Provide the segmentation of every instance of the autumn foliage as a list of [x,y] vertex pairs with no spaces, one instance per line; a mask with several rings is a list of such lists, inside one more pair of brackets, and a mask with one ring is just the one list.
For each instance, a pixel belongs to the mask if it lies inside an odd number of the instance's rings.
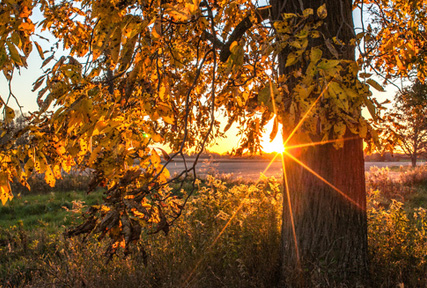
[[[361,74],[361,68],[368,63],[373,69],[386,71],[387,77],[406,76],[416,67],[419,78],[424,76],[423,37],[417,23],[426,19],[421,13],[412,13],[415,4],[397,1],[389,6],[387,1],[372,1],[371,7],[377,7],[377,26],[368,29],[347,43],[335,37],[330,39],[320,29],[328,16],[328,6],[324,4],[295,13],[284,13],[283,19],[271,21],[271,6],[260,7],[256,1],[201,1],[195,0],[157,1],[52,1],[4,0],[0,5],[0,67],[9,84],[17,70],[27,67],[27,59],[33,49],[43,60],[43,73],[34,83],[39,109],[28,116],[28,124],[0,146],[0,198],[4,204],[13,197],[10,182],[17,181],[26,186],[31,173],[44,174],[45,181],[51,186],[72,168],[93,173],[90,190],[102,185],[106,189],[104,203],[90,207],[85,215],[86,222],[68,231],[68,236],[94,232],[101,239],[108,235],[111,239],[108,252],[114,253],[121,246],[127,253],[130,244],[144,235],[169,231],[169,226],[177,220],[196,186],[190,191],[174,193],[169,184],[190,179],[196,182],[196,171],[192,162],[180,175],[171,178],[166,165],[178,157],[185,161],[185,154],[190,148],[201,154],[205,146],[235,123],[239,124],[243,136],[239,153],[259,151],[262,129],[269,120],[275,122],[271,137],[277,134],[279,122],[290,131],[297,126],[296,141],[307,143],[342,139],[348,131],[375,144],[379,143],[377,134],[369,122],[360,115],[365,105],[375,120],[378,104],[371,96],[370,87],[381,90],[381,86],[366,73]],[[1,134],[11,133],[10,124],[16,115],[8,102],[17,98],[10,87],[9,97],[1,95],[0,104],[4,112]],[[366,44],[359,62],[341,59],[341,49]],[[289,76],[279,73],[275,60],[281,52],[289,51],[284,65],[293,69]],[[58,42],[50,49],[38,30],[50,32]],[[34,24],[29,17],[34,9],[40,9],[44,19]],[[219,112],[229,121],[223,131],[216,116]],[[19,146],[15,140],[25,133],[29,134],[29,142]],[[411,28],[409,33],[397,32],[402,26]],[[167,144],[172,152],[169,156],[162,147]],[[342,148],[343,142],[335,141],[334,148]],[[408,17],[394,17],[395,10]],[[56,52],[61,46],[67,53]]]

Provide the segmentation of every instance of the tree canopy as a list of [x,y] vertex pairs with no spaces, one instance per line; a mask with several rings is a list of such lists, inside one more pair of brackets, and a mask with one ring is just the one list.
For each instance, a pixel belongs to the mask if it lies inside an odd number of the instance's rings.
[[[360,68],[355,61],[341,58],[342,51],[363,42],[367,45],[362,55],[376,69],[387,72],[387,76],[408,75],[414,64],[423,77],[423,32],[417,19],[424,21],[422,0],[407,5],[405,1],[364,1],[378,8],[377,29],[370,28],[347,43],[321,29],[325,18],[329,17],[327,3],[295,13],[284,13],[282,19],[274,18],[270,6],[260,6],[257,1],[175,0],[78,1],[6,0],[0,4],[0,67],[9,83],[17,70],[27,67],[29,53],[38,53],[43,60],[43,73],[34,84],[39,108],[28,117],[28,126],[14,133],[10,141],[0,141],[0,198],[4,204],[12,195],[9,182],[18,180],[25,186],[31,173],[44,173],[46,182],[53,186],[62,173],[72,168],[94,171],[91,187],[104,186],[107,190],[104,204],[90,208],[85,224],[69,231],[69,235],[93,232],[111,236],[111,253],[120,245],[126,248],[134,240],[139,239],[142,230],[148,233],[165,232],[180,213],[190,193],[173,194],[168,183],[197,174],[193,164],[187,164],[187,169],[174,178],[169,175],[166,164],[177,157],[185,159],[184,154],[191,147],[200,153],[205,145],[223,133],[216,115],[221,113],[228,121],[225,131],[234,123],[238,123],[243,137],[239,153],[258,151],[264,124],[274,120],[272,139],[278,131],[278,123],[283,124],[296,142],[308,143],[341,139],[348,130],[360,137],[377,141],[376,132],[360,113],[365,105],[375,119],[377,103],[371,97],[369,86],[382,90],[381,86],[364,73],[365,81],[358,80]],[[7,103],[16,96],[11,92],[8,97],[1,96],[0,103],[4,112],[1,134],[11,133],[10,124],[16,115]],[[38,29],[49,31],[57,40],[49,51],[38,33]],[[275,61],[286,50],[285,68],[292,67],[292,74],[280,73]],[[40,23],[33,23],[30,17],[33,9],[40,9],[44,18]],[[29,142],[18,146],[14,140],[29,132]],[[173,152],[168,156],[158,147],[167,144]],[[68,55],[58,55],[54,52],[61,46]],[[393,13],[398,7],[404,17],[394,17]],[[400,32],[402,27],[411,27],[411,34]],[[395,42],[387,42],[392,31],[400,33],[390,38]],[[335,148],[342,148],[342,141],[334,142]],[[412,13],[414,5],[420,5],[417,13]],[[398,46],[402,49],[391,52],[390,47]],[[165,157],[166,165],[162,164],[161,157]],[[355,5],[363,5],[360,0]]]
[[415,167],[418,158],[427,152],[427,122],[426,118],[427,108],[427,89],[426,85],[417,81],[412,85],[404,89],[396,95],[393,109],[387,112],[385,117],[387,121],[385,123],[389,142],[385,148],[391,150],[393,150],[397,148],[405,154],[410,157],[413,167]]

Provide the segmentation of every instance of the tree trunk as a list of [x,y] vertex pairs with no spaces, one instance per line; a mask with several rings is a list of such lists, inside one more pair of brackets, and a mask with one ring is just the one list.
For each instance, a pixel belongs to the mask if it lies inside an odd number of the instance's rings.
[[415,154],[414,153],[411,157],[411,163],[413,168],[415,168],[417,164],[417,155]]
[[[292,287],[331,287],[343,285],[347,287],[368,286],[367,245],[367,225],[363,149],[362,140],[348,131],[345,136],[354,138],[344,142],[344,147],[337,150],[330,144],[316,146],[293,152],[294,156],[338,189],[331,187],[287,156],[285,168],[290,197],[284,194],[283,222],[282,233],[283,284]],[[328,14],[321,31],[328,39],[335,36],[346,43],[353,37],[352,0],[271,0],[273,12],[272,19],[279,19],[282,13],[302,13],[303,9],[311,8],[315,10],[325,2]],[[282,74],[290,74],[292,67],[285,67],[287,51],[283,51],[279,58],[279,67]],[[339,54],[344,59],[354,59],[354,47],[349,47]],[[324,57],[334,58],[324,44]],[[284,124],[284,135],[290,132]],[[311,45],[319,45],[320,43],[311,43]],[[288,87],[292,88],[292,82]]]

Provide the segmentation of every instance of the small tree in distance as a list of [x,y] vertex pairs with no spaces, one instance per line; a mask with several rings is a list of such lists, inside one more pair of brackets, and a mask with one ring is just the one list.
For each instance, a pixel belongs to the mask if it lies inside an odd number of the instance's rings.
[[413,85],[404,89],[396,95],[393,108],[386,116],[386,117],[390,124],[388,124],[388,129],[391,136],[397,139],[394,149],[400,150],[411,158],[412,167],[416,167],[417,161],[420,156],[424,155],[427,151],[427,120],[426,116],[427,112],[427,84],[416,81]]

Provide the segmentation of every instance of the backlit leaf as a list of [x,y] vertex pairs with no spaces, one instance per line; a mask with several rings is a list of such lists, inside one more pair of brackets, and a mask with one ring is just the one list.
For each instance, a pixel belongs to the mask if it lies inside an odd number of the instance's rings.
[[271,132],[270,135],[270,142],[272,142],[275,138],[278,132],[278,123],[279,125],[277,117],[277,115],[274,119],[273,123],[273,127]]
[[35,41],[32,43],[34,43],[40,56],[43,60],[45,59],[43,50],[42,49],[40,45]]
[[368,99],[366,95],[362,95],[365,97],[363,99],[366,106],[367,106],[368,110],[370,113],[373,119],[375,120],[377,119],[376,110],[374,105],[370,99]]
[[13,109],[8,106],[5,106],[5,122],[8,124],[12,122],[15,117],[15,113]]
[[11,59],[18,65],[22,66],[23,64],[21,57],[19,53],[14,44],[8,41],[7,40],[7,44]]
[[374,80],[373,79],[369,79],[365,81],[367,82],[365,83],[367,83],[377,90],[381,92],[385,92],[384,88],[378,83]]
[[12,199],[13,197],[8,179],[6,175],[2,174],[0,176],[0,199],[3,205],[4,205],[8,202],[7,201]]

